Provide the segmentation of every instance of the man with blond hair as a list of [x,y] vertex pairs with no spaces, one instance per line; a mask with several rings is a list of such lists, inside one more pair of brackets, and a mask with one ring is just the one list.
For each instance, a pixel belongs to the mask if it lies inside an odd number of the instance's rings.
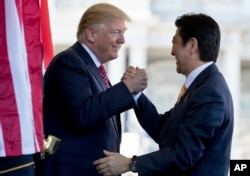
[[102,150],[105,149],[115,152],[119,152],[121,137],[121,130],[120,117],[119,113],[135,107],[135,95],[144,90],[147,85],[147,76],[144,69],[139,69],[136,76],[122,81],[112,86],[106,76],[103,64],[118,57],[118,52],[125,41],[124,34],[126,30],[125,21],[132,21],[122,10],[110,4],[104,3],[99,3],[88,8],[83,15],[78,26],[77,37],[78,41],[69,48],[55,56],[46,71],[44,78],[44,129],[46,135],[53,135],[61,139],[58,149],[53,155],[46,155],[45,158],[37,162],[37,174],[44,176],[99,176],[92,162],[97,159],[104,156]]

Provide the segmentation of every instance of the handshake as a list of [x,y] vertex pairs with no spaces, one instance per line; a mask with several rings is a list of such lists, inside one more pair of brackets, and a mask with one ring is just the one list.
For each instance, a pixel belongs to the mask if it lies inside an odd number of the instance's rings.
[[127,87],[131,93],[135,95],[136,94],[143,91],[147,86],[147,83],[148,77],[145,69],[139,69],[137,66],[136,68],[131,66],[129,66],[126,71],[123,75],[121,79],[121,80]]

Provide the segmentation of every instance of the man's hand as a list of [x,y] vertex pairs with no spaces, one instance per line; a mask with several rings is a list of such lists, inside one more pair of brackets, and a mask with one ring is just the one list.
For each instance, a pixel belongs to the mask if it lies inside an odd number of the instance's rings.
[[135,67],[129,66],[121,79],[128,88],[132,94],[136,94],[142,91],[147,87],[147,83],[148,77],[145,69],[133,68]]
[[95,161],[92,163],[95,165],[98,172],[100,174],[107,176],[119,175],[129,171],[129,165],[131,161],[131,158],[127,158],[122,155],[118,153],[111,152],[104,150],[104,154],[107,156],[104,158],[102,158]]

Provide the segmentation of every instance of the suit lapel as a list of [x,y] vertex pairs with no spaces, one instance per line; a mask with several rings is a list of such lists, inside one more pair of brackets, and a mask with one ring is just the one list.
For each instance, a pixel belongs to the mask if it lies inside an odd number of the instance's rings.
[[198,75],[187,90],[183,96],[180,102],[180,104],[182,104],[186,102],[194,93],[194,92],[198,90],[201,85],[205,82],[209,75],[213,73],[218,71],[217,65],[213,64],[209,66]]
[[171,111],[171,116],[167,118],[167,123],[165,123],[163,129],[159,135],[159,138],[162,138],[166,133],[168,129],[175,120],[180,120],[180,118],[185,118],[185,116],[180,116],[181,112],[183,112],[183,109],[188,100],[192,97],[200,86],[205,82],[209,75],[213,73],[218,71],[217,65],[213,64],[209,66],[198,75],[197,77],[186,91],[183,96],[180,100],[179,103],[176,104]]
[[[83,48],[79,42],[76,42],[72,47],[79,55],[83,60],[86,64],[87,66],[86,68],[90,74],[91,74],[95,77],[98,82],[100,87],[101,87],[102,91],[105,91],[107,89],[98,69],[90,56],[87,51]],[[118,125],[119,123],[119,119],[116,118],[116,116],[113,116],[111,119],[114,125],[116,131],[119,137],[120,134]],[[111,85],[109,81],[110,87]]]
[[106,90],[106,86],[105,85],[98,69],[92,59],[88,53],[82,46],[79,42],[76,42],[72,47],[79,55],[86,64],[87,65],[86,69],[90,72],[89,73],[93,75],[99,83],[99,86],[103,89],[101,90]]

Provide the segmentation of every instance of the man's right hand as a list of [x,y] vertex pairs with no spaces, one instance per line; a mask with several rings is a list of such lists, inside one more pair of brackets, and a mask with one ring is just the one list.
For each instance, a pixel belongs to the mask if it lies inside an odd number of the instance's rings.
[[128,88],[132,94],[136,94],[143,91],[147,86],[148,77],[145,69],[141,69],[130,66],[129,66],[121,79]]

